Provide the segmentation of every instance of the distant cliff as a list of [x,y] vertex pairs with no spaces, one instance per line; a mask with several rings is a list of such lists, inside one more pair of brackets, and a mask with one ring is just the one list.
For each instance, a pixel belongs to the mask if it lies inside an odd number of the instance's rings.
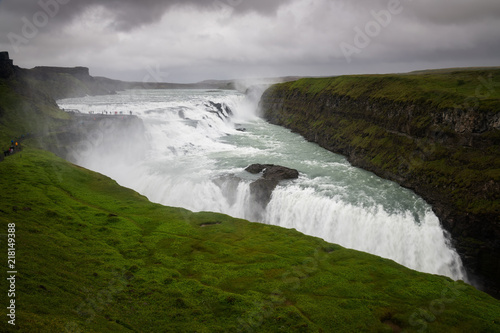
[[7,52],[0,52],[0,79],[6,79],[16,76],[22,77],[22,81],[25,83],[26,91],[37,91],[46,93],[55,100],[64,98],[81,97],[89,95],[104,95],[115,94],[116,92],[131,89],[230,89],[228,90],[236,89],[236,84],[234,80],[212,80],[189,84],[170,83],[160,82],[129,82],[111,79],[103,77],[95,77],[90,75],[89,68],[85,67],[61,67],[39,66],[32,69],[24,69],[14,65]]
[[33,69],[34,72],[38,72],[42,75],[55,74],[65,74],[70,75],[80,80],[85,81],[92,81],[93,79],[89,73],[89,69],[85,67],[58,67],[42,66],[38,66]]
[[63,67],[44,67],[40,66],[29,70],[25,70],[24,75],[30,78],[32,83],[40,85],[37,88],[50,94],[54,99],[58,99],[72,97],[80,97],[88,95],[103,95],[114,94],[120,87],[118,84],[114,85],[110,85],[89,75],[89,68],[83,67],[75,67],[71,68]]
[[0,52],[0,79],[2,78],[6,78],[10,77],[13,73],[15,68],[13,64],[13,60],[10,59],[9,56],[8,52]]
[[472,70],[457,70],[401,75],[380,75],[352,76],[318,79],[305,79],[273,86],[264,93],[261,102],[264,117],[272,123],[287,127],[331,151],[345,155],[352,164],[373,172],[413,190],[430,203],[445,229],[449,231],[470,275],[481,280],[485,290],[499,298],[500,282],[500,69],[476,69]]

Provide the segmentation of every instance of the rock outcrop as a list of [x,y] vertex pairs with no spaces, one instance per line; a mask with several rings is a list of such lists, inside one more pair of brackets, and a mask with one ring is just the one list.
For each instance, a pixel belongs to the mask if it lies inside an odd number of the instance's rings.
[[[250,173],[256,175],[260,174],[260,177],[250,183],[250,197],[246,204],[245,211],[247,218],[253,221],[262,221],[265,210],[271,199],[272,193],[281,181],[291,180],[299,177],[299,173],[297,170],[277,165],[269,164],[253,164],[244,169]],[[240,177],[233,174],[228,174],[219,177],[213,180],[216,185],[220,188],[223,196],[231,206],[235,204],[237,197],[238,188],[241,182],[246,182]]]
[[33,89],[39,89],[44,91],[50,95],[55,99],[59,99],[73,97],[82,97],[88,95],[106,95],[115,93],[115,89],[120,88],[119,85],[114,85],[110,84],[105,80],[91,76],[87,67],[55,67],[39,66],[29,70],[24,70],[24,75],[32,78],[34,82],[45,82],[46,84],[40,87],[33,87]]
[[[469,274],[472,278],[480,281],[484,290],[495,296],[500,297],[500,184],[498,171],[500,167],[500,115],[497,100],[476,98],[474,107],[470,107],[473,99],[436,92],[427,99],[424,93],[411,98],[405,96],[413,93],[402,91],[399,86],[412,77],[355,77],[309,80],[304,80],[272,86],[262,95],[261,106],[265,118],[272,123],[287,127],[333,152],[345,155],[352,164],[373,172],[413,190],[431,204],[445,229],[449,232]],[[497,69],[488,79],[493,88],[500,73]],[[428,82],[417,76],[415,82]],[[463,98],[450,106],[454,99]],[[451,79],[438,77],[437,81]],[[414,90],[422,89],[415,85]]]
[[210,101],[204,105],[208,108],[207,109],[208,112],[216,114],[220,119],[224,121],[234,114],[233,113],[231,109],[224,103],[217,103]]
[[260,209],[264,209],[270,201],[272,193],[281,180],[285,180],[296,179],[300,176],[297,170],[277,165],[267,164],[252,164],[245,169],[248,173],[257,174],[262,173],[262,178],[255,181],[250,184],[250,191],[254,202],[258,204]]
[[4,51],[5,52],[0,52],[0,78],[7,78],[11,76],[14,72],[15,70],[15,65],[14,67],[13,62],[14,61],[9,58],[9,53]]
[[85,81],[92,81],[94,77],[90,76],[89,68],[80,66],[76,67],[58,67],[42,66],[38,66],[32,69],[35,72],[47,74],[63,74],[70,75],[80,80]]
[[253,164],[249,166],[244,170],[253,174],[263,173],[263,178],[267,180],[276,180],[278,181],[292,179],[296,179],[299,177],[299,173],[297,170],[277,165],[269,164]]

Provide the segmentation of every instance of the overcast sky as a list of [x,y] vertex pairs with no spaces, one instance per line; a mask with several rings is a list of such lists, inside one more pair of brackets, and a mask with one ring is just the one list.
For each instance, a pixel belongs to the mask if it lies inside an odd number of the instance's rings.
[[206,79],[224,79],[281,76],[289,75],[316,76],[362,73],[404,72],[430,68],[500,65],[500,0],[0,0],[0,50],[8,50],[16,65],[27,68],[40,65],[89,67],[92,75],[135,81],[194,82]]

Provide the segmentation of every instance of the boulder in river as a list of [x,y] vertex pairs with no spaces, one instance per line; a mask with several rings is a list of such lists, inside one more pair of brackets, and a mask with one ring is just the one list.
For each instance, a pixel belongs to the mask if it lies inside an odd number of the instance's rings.
[[275,180],[277,181],[291,179],[296,179],[299,177],[299,173],[297,170],[277,165],[269,164],[253,164],[249,166],[244,170],[253,174],[257,174],[263,171],[263,178],[267,180]]
[[254,202],[259,205],[261,209],[264,209],[270,201],[272,193],[281,180],[295,179],[299,177],[299,173],[297,170],[277,165],[269,164],[252,164],[244,170],[253,174],[257,174],[262,172],[263,176],[250,184],[250,192]]

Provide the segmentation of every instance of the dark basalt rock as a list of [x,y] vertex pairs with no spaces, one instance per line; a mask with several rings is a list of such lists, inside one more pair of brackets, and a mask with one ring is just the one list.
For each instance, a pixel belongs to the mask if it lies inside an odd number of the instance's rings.
[[249,166],[244,170],[253,174],[257,174],[263,171],[263,178],[267,180],[278,180],[276,181],[291,179],[296,179],[299,177],[299,173],[297,170],[277,165],[269,164],[253,164]]
[[262,178],[255,181],[250,184],[250,191],[254,202],[260,205],[260,208],[265,208],[270,201],[272,193],[280,181],[275,180],[269,180]]
[[13,60],[10,59],[9,56],[8,52],[2,51],[4,52],[0,52],[0,78],[6,78],[11,77],[15,70],[15,66],[13,64]]
[[232,116],[233,114],[232,110],[225,104],[223,103],[215,103],[209,100],[207,104],[204,104],[209,108],[208,112],[216,114],[221,120],[224,120]]
[[254,174],[263,173],[263,177],[250,184],[250,191],[253,199],[263,210],[267,205],[271,198],[272,193],[280,181],[299,178],[299,173],[297,170],[277,165],[267,164],[253,164],[244,169],[248,172]]

